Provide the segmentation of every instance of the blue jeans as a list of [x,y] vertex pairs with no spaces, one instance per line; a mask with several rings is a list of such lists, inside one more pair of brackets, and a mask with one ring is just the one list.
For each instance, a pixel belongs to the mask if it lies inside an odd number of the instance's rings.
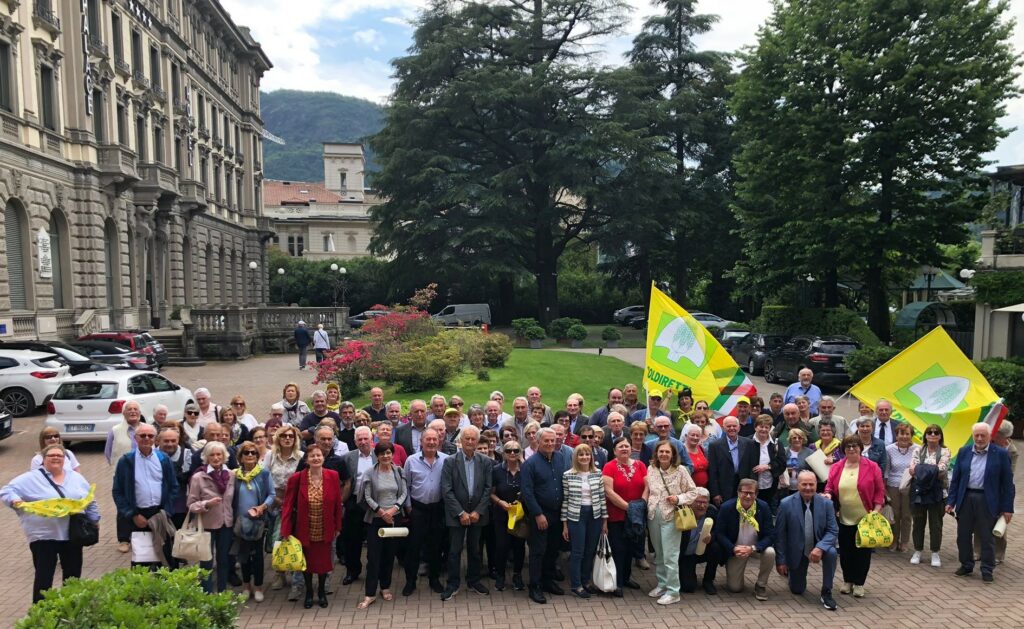
[[[231,527],[223,527],[216,529],[207,529],[211,536],[211,543],[214,561],[200,562],[200,568],[211,570],[216,562],[216,573],[217,592],[224,592],[227,588],[228,576],[233,567],[230,557],[230,552],[233,540],[233,531]],[[203,581],[203,588],[206,593],[213,593],[213,581],[214,571]]]
[[602,530],[602,520],[594,518],[592,506],[582,506],[579,521],[566,521],[571,545],[570,562],[570,587],[575,590],[583,587],[584,581],[589,585],[595,560],[596,548]]

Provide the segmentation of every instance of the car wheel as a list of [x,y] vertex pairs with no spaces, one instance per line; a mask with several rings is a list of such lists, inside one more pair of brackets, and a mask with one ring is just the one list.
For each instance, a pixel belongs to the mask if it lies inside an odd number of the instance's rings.
[[13,417],[23,417],[29,414],[34,410],[36,405],[32,396],[27,390],[20,388],[10,388],[3,392],[0,398]]
[[763,374],[764,380],[768,383],[774,383],[775,381],[774,365],[771,361],[767,361],[764,363]]
[[748,373],[751,375],[756,375],[755,372],[755,362],[752,356],[751,358],[749,358],[747,367],[748,369]]

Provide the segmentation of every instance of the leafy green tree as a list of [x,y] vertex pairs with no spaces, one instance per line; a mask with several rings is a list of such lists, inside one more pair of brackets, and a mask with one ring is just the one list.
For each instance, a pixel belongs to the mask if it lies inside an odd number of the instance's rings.
[[750,257],[744,276],[749,285],[769,293],[810,275],[823,282],[827,306],[836,303],[839,273],[860,279],[868,294],[869,325],[883,341],[890,339],[888,290],[893,277],[923,264],[942,264],[942,244],[961,244],[967,239],[965,224],[976,218],[980,209],[969,177],[984,165],[982,158],[1007,132],[998,125],[1008,99],[1015,94],[1016,62],[1008,40],[1014,25],[1005,18],[1006,2],[958,0],[790,0],[777,3],[738,81],[733,102],[741,148],[735,163],[739,174],[737,213]]
[[595,67],[589,56],[595,42],[620,27],[624,5],[621,0],[514,0],[451,2],[437,0],[420,16],[408,56],[394,61],[397,85],[385,113],[385,126],[371,141],[382,169],[374,181],[387,202],[374,209],[373,218],[379,225],[371,246],[377,254],[392,256],[400,266],[440,270],[473,268],[492,278],[505,278],[505,290],[511,292],[511,277],[524,271],[536,277],[539,320],[546,323],[559,316],[557,264],[569,243],[596,231],[616,216],[596,201],[622,181],[617,163],[649,148],[645,134],[628,129],[609,114],[614,99],[603,83],[606,72]]

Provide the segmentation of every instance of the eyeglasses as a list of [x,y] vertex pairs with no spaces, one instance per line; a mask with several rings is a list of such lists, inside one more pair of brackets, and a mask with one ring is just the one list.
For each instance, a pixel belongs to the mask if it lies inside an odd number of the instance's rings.
[[741,495],[754,495],[757,493],[753,491],[739,491],[738,493]]
[[521,449],[506,449],[504,450],[505,454],[517,455],[521,453]]
[[186,414],[192,416],[197,416],[199,415],[199,411],[186,411]]
[[253,451],[249,450],[251,451],[245,451],[240,454],[243,456],[258,456],[258,452],[257,451]]
[[464,406],[464,402],[453,402],[451,403],[453,407],[462,407]]

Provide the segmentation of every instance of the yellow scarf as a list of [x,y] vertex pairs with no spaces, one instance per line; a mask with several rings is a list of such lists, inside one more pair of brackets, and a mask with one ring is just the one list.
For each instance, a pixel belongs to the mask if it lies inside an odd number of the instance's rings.
[[827,445],[823,447],[820,439],[814,444],[817,449],[822,451],[826,456],[830,454],[837,449],[841,442],[839,439],[833,438],[833,440]]
[[252,481],[262,470],[261,464],[256,464],[252,470],[248,473],[244,473],[240,467],[234,470],[236,478],[246,483],[246,488],[249,490],[253,490]]
[[736,506],[741,518],[747,522],[755,531],[759,533],[759,524],[756,519],[756,511],[757,507],[756,500],[752,505],[749,510],[743,508],[739,499],[737,497]]
[[17,508],[27,514],[44,517],[57,518],[82,513],[94,499],[95,484],[92,484],[86,497],[81,499],[55,498],[21,503]]

